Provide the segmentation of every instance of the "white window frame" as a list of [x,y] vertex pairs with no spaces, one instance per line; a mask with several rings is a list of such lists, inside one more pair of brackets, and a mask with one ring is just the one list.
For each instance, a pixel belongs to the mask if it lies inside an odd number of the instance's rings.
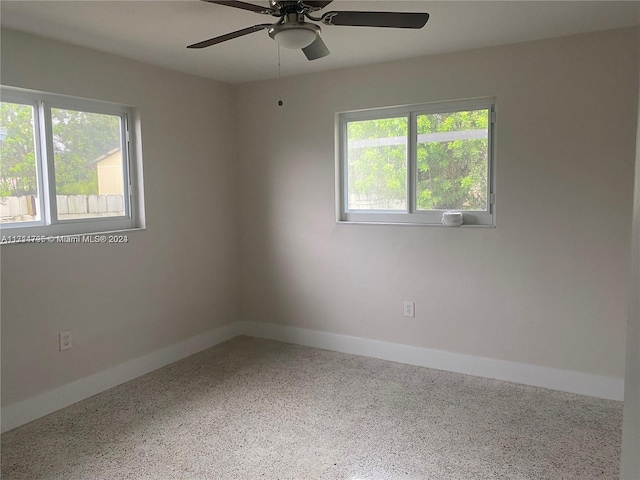
[[[117,104],[62,95],[52,94],[1,86],[0,91],[0,98],[2,102],[30,105],[34,108],[34,128],[36,165],[40,219],[37,221],[0,224],[3,235],[13,238],[24,236],[29,237],[41,235],[71,235],[112,232],[142,228],[140,211],[142,201],[135,187],[141,174],[140,167],[135,160],[135,130],[132,124],[135,113],[131,107]],[[55,108],[101,114],[119,116],[121,129],[120,133],[123,168],[124,193],[123,200],[125,216],[105,217],[61,220],[57,218],[57,207],[51,110]]]
[[[336,114],[336,220],[340,223],[363,223],[413,225],[442,225],[441,221],[444,210],[434,210],[422,211],[417,209],[417,117],[424,114],[443,113],[487,109],[489,114],[488,124],[487,209],[479,211],[463,210],[464,226],[495,226],[495,124],[496,120],[495,97],[462,100],[421,104],[343,112]],[[398,117],[408,117],[407,158],[407,209],[395,211],[387,210],[356,210],[347,208],[348,194],[348,173],[347,126],[349,122],[372,120]]]

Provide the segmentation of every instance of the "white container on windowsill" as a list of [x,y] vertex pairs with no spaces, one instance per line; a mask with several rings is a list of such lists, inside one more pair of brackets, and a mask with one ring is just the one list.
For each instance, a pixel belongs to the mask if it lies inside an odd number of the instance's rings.
[[448,226],[455,227],[459,226],[463,224],[463,216],[462,212],[454,211],[447,211],[443,213],[441,221],[443,225]]

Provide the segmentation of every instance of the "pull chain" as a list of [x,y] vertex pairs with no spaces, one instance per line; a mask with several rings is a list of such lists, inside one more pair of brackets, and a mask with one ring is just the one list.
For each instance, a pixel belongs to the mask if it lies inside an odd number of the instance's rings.
[[282,96],[281,87],[281,66],[280,49],[280,45],[278,44],[278,93],[280,100],[279,98],[278,104],[279,106],[283,106]]

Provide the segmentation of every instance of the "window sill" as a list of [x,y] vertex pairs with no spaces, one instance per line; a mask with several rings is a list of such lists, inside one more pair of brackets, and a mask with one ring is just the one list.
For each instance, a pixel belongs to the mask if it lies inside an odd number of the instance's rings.
[[354,221],[336,221],[336,224],[341,225],[361,225],[376,226],[374,225],[383,226],[400,226],[423,227],[435,227],[452,229],[465,228],[490,228],[495,229],[497,225],[469,224],[464,224],[456,227],[452,226],[448,226],[438,223],[420,223],[398,222],[376,222]]

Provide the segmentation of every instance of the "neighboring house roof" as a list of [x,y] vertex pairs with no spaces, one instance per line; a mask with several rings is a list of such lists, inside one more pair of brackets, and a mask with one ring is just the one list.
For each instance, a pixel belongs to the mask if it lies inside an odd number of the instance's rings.
[[120,151],[120,147],[117,147],[95,159],[88,162],[88,164],[93,165],[94,165]]

